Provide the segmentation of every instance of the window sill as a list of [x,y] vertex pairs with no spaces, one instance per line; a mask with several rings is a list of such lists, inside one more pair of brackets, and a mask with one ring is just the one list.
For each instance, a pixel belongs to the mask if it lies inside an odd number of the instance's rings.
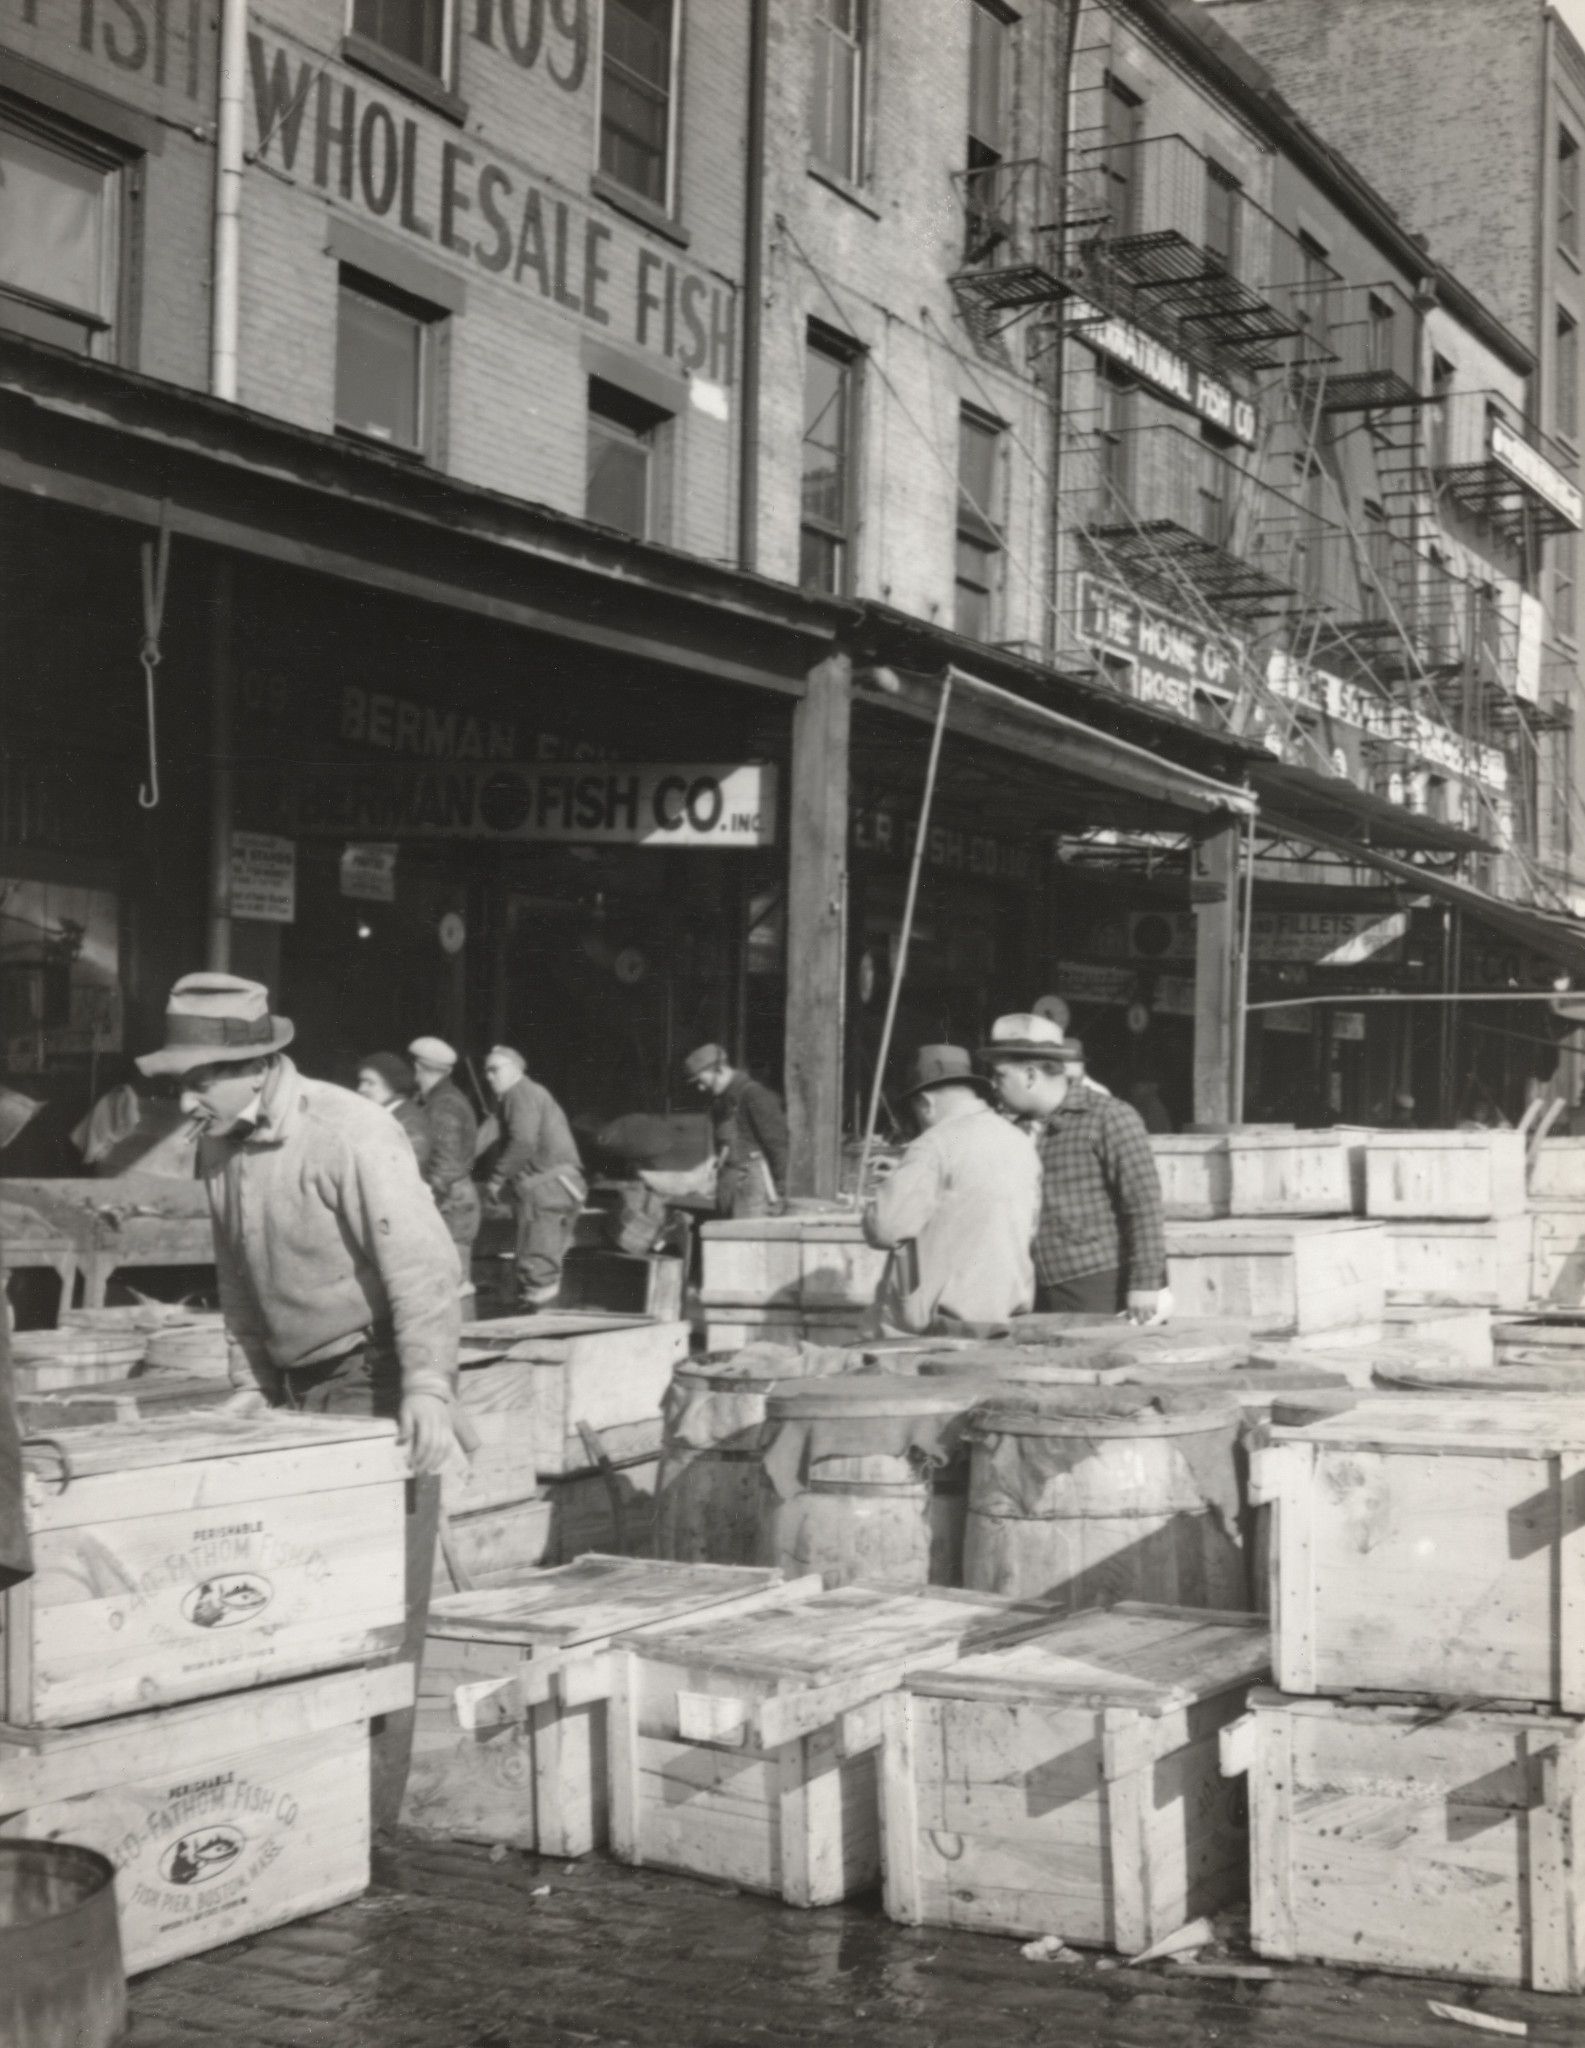
[[334,428],[334,436],[363,452],[379,454],[413,468],[430,467],[430,457],[425,451],[404,446],[338,423]]
[[808,177],[823,186],[878,223],[882,218],[881,210],[860,188],[820,163],[810,160],[806,165]]
[[468,104],[435,76],[412,64],[358,33],[349,31],[343,38],[340,55],[347,64],[377,78],[409,97],[417,100],[459,126],[467,120]]
[[672,216],[643,197],[618,183],[601,171],[591,175],[590,191],[618,212],[646,227],[683,249],[690,247],[691,237],[687,229]]

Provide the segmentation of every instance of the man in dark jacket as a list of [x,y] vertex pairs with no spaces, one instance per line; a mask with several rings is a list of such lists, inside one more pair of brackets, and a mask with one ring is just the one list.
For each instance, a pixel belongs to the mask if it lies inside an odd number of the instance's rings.
[[496,1098],[503,1142],[485,1191],[495,1200],[510,1185],[517,1211],[517,1281],[520,1304],[529,1309],[553,1304],[559,1294],[562,1268],[587,1191],[577,1147],[564,1112],[546,1088],[528,1077],[523,1056],[512,1047],[496,1046],[487,1057],[483,1071]]
[[786,1190],[789,1145],[787,1119],[781,1101],[770,1089],[732,1065],[723,1046],[708,1043],[692,1052],[685,1062],[685,1072],[693,1087],[708,1098],[718,1157],[717,1210],[725,1218],[747,1218],[767,1216],[778,1209]]
[[408,1048],[428,1141],[420,1168],[456,1246],[466,1282],[472,1249],[480,1228],[481,1205],[472,1174],[478,1143],[478,1124],[469,1100],[452,1078],[459,1057],[450,1045],[435,1036],[416,1038]]

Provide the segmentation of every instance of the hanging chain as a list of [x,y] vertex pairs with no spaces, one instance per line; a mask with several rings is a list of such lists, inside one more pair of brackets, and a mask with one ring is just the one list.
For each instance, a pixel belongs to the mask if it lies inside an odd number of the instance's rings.
[[157,541],[141,544],[141,559],[144,631],[139,660],[144,672],[148,775],[138,792],[139,807],[146,810],[158,807],[160,796],[155,673],[162,659],[160,641],[168,573],[170,547],[169,504],[162,501]]

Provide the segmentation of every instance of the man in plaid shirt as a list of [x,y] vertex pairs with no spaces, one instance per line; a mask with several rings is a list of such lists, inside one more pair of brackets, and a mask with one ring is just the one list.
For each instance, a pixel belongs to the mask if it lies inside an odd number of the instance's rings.
[[1135,1110],[1088,1083],[1082,1077],[1083,1047],[1047,1018],[1029,1013],[998,1018],[984,1052],[1002,1107],[1017,1119],[1037,1123],[1036,1141],[1042,1165],[1042,1206],[1034,1246],[1038,1312],[1127,1313],[1137,1322],[1159,1321],[1168,1313],[1165,1241],[1159,1178],[1143,1122]]

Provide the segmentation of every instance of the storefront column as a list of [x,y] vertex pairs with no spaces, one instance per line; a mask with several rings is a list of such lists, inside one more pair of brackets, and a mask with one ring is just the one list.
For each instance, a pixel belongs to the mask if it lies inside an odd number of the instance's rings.
[[1232,1101],[1239,993],[1240,907],[1238,876],[1241,832],[1236,820],[1228,820],[1195,845],[1191,885],[1196,934],[1193,1120],[1198,1124],[1227,1124],[1242,1119],[1242,1105]]
[[205,964],[211,971],[228,971],[233,967],[230,895],[231,842],[235,805],[234,717],[235,713],[235,669],[233,635],[235,592],[235,565],[231,556],[222,553],[215,562],[211,630],[210,878]]
[[838,1192],[841,1156],[846,904],[851,710],[851,662],[836,654],[813,669],[793,719],[789,841],[785,1087],[791,1139],[790,1194],[828,1198]]

